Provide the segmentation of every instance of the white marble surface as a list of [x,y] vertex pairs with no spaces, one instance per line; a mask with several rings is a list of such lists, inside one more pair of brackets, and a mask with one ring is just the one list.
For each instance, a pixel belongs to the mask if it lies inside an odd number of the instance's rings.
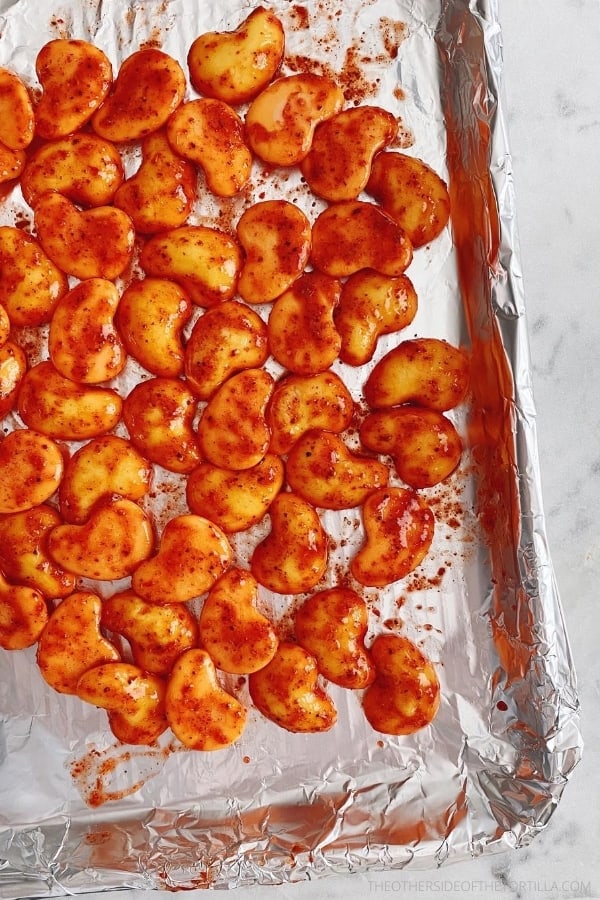
[[[527,849],[453,865],[429,872],[389,873],[331,878],[302,884],[235,890],[234,900],[356,900],[370,896],[418,898],[521,898],[527,900],[579,897],[600,898],[600,752],[600,663],[595,625],[596,588],[600,577],[600,398],[596,383],[600,370],[600,313],[597,296],[600,283],[599,153],[600,139],[600,0],[500,0],[504,38],[506,107],[516,187],[522,264],[531,337],[540,454],[548,535],[579,677],[585,753],[546,829]],[[138,891],[128,894],[128,900],[157,900],[162,894]],[[192,891],[190,900],[206,894]],[[107,893],[90,896],[124,897]]]

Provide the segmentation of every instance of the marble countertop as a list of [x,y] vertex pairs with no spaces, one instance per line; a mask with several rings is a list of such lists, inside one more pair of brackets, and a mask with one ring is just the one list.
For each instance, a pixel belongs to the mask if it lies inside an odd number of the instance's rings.
[[[236,889],[233,900],[356,900],[367,897],[446,898],[518,898],[532,900],[579,897],[600,898],[600,684],[600,664],[594,620],[595,590],[600,579],[600,394],[594,374],[600,373],[600,316],[596,294],[600,283],[600,220],[595,203],[600,204],[600,179],[596,173],[600,143],[600,0],[500,0],[505,63],[505,108],[511,146],[536,401],[539,450],[548,537],[578,674],[585,745],[583,760],[576,769],[549,824],[528,848],[425,871],[395,872],[327,878],[300,884]],[[162,892],[131,891],[127,900],[158,900]],[[123,898],[123,893],[86,894],[90,898]],[[185,895],[190,900],[207,895],[196,890]]]

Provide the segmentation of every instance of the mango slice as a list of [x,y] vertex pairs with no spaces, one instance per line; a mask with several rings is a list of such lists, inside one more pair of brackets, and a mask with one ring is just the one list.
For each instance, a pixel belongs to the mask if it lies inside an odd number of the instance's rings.
[[174,667],[168,683],[166,695],[166,712],[170,727],[176,736],[187,747],[195,750],[212,751],[223,749],[234,743],[241,737],[246,725],[246,709],[237,699],[228,693],[219,685],[214,665],[206,650],[188,650],[179,658]]
[[368,720],[375,730],[385,734],[402,735],[411,734],[429,725],[439,709],[440,699],[440,686],[434,666],[415,645],[404,636],[391,634],[378,636],[370,649],[376,671],[375,681],[366,691],[363,701],[363,709]]
[[318,682],[318,670],[315,658],[302,647],[290,642],[282,642],[270,664],[249,676],[249,691],[254,704],[263,715],[282,728],[294,733],[316,733],[331,730],[337,719],[337,712],[332,700]]
[[269,663],[277,650],[278,640],[272,623],[255,608],[258,595],[258,585],[251,573],[235,568],[225,573],[212,588],[204,602],[199,621],[200,644],[207,650],[216,666],[223,671],[234,674],[248,674],[259,670]]
[[351,561],[351,573],[360,584],[373,587],[383,587],[403,578],[417,567],[428,553],[434,535],[434,515],[425,502],[412,490],[387,486],[371,493],[364,504],[362,510],[366,539],[364,544]]
[[271,531],[256,547],[251,559],[251,571],[258,582],[270,590],[283,594],[296,594],[311,590],[320,580],[326,570],[328,555],[327,537],[315,508],[302,498],[291,492],[281,492],[274,500],[269,510],[271,521]]
[[123,662],[108,662],[85,672],[77,682],[76,693],[79,698],[98,707],[107,710],[109,726],[113,733],[121,742],[136,745],[152,745],[168,726],[165,711],[165,684],[161,679],[131,664]]
[[247,102],[267,86],[277,72],[283,56],[285,39],[282,24],[272,11],[258,6],[234,31],[210,32],[199,35],[190,46],[187,60],[192,84],[199,93],[235,105]]
[[175,517],[169,520],[163,532],[157,554],[137,567],[132,579],[133,590],[142,598],[152,603],[184,603],[205,593],[228,568],[233,558],[233,552],[225,534],[213,523],[202,517],[190,514]]
[[107,662],[120,661],[120,656],[114,645],[104,638],[100,631],[101,599],[95,594],[88,591],[79,591],[72,594],[61,602],[52,613],[39,639],[37,654],[37,662],[44,680],[59,693],[76,694],[79,678],[88,670]]

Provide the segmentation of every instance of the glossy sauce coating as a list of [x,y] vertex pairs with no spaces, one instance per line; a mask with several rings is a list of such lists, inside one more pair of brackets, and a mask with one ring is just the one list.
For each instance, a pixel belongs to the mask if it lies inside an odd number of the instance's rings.
[[294,617],[294,633],[299,643],[316,658],[319,671],[332,682],[349,689],[363,689],[375,679],[375,669],[364,643],[368,627],[368,610],[365,600],[350,588],[335,587],[311,595],[297,610]]
[[412,491],[400,488],[388,487],[372,492],[363,505],[362,509],[366,538],[365,542],[351,562],[351,572],[359,583],[366,586],[383,587],[404,577],[421,563],[428,551],[433,538],[434,528],[434,515],[423,499]]
[[10,433],[0,441],[0,470],[3,476],[0,480],[0,513],[14,513],[29,509],[43,503],[53,495],[61,480],[64,468],[64,459],[60,448],[57,443],[45,435],[30,429],[18,429]]
[[40,637],[37,653],[37,660],[42,675],[51,687],[62,693],[72,694],[76,693],[78,680],[87,670],[106,662],[119,660],[120,656],[115,646],[103,637],[100,631],[101,599],[95,594],[86,590],[71,594],[52,613]]
[[72,593],[76,585],[76,577],[59,566],[49,556],[47,548],[47,539],[51,530],[62,522],[58,511],[47,504],[42,504],[20,512],[3,515],[0,519],[0,568],[9,580],[32,587],[49,600],[56,600]]
[[332,728],[337,718],[337,712],[330,697],[318,682],[318,670],[315,658],[303,648],[290,642],[283,642],[268,665],[251,675],[249,679],[250,696],[261,713],[281,727],[294,733],[324,732]]
[[364,712],[373,728],[383,733],[398,735],[412,734],[428,725],[436,715],[440,702],[440,686],[434,667],[417,646],[402,635],[380,635],[375,639],[371,651],[376,673],[374,682],[366,691],[363,702]]
[[201,644],[210,654],[216,666],[223,671],[235,674],[247,674],[259,670],[269,663],[277,650],[278,640],[273,624],[255,607],[258,596],[258,584],[250,573],[233,567],[215,583],[204,602],[199,621],[199,631]]
[[137,140],[159,129],[183,100],[185,89],[185,76],[179,63],[163,51],[147,46],[131,54],[121,65],[111,93],[101,107],[93,114],[92,126],[96,133],[107,139],[118,143]]
[[245,728],[247,716],[246,709],[240,702],[221,687],[217,679],[214,664],[206,650],[198,649],[188,651],[180,656],[175,665],[167,686],[166,699],[166,713],[171,729],[183,744],[190,749],[210,751],[223,749],[238,740]]
[[35,111],[35,131],[40,137],[51,140],[63,137],[76,131],[88,121],[105,98],[112,83],[112,67],[106,55],[97,47],[86,41],[73,39],[57,39],[43,45],[36,59],[36,70],[43,92]]

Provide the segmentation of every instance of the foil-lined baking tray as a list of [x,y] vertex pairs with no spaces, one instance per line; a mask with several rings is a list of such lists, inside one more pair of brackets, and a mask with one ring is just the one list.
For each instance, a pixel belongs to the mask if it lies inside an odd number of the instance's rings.
[[[305,68],[336,73],[350,102],[377,102],[401,117],[403,144],[449,180],[453,225],[433,245],[418,251],[408,272],[419,295],[419,312],[407,335],[442,337],[468,348],[472,359],[472,393],[468,406],[452,416],[469,446],[460,469],[446,485],[425,492],[437,515],[436,542],[419,571],[371,601],[373,633],[401,628],[436,662],[442,685],[442,706],[432,726],[410,737],[393,738],[375,733],[365,722],[357,695],[332,688],[340,719],[331,733],[291,736],[252,712],[246,733],[233,748],[215,753],[184,751],[167,738],[151,749],[117,745],[107,730],[104,713],[48,690],[35,668],[35,651],[0,652],[0,898],[41,897],[120,887],[187,889],[285,882],[368,869],[421,868],[526,844],[546,825],[581,754],[575,677],[544,529],[522,280],[519,264],[511,164],[501,103],[502,45],[496,0],[345,0],[308,0],[301,4],[273,0],[287,32],[286,73]],[[206,30],[235,28],[253,6],[236,0],[137,2],[125,0],[0,0],[0,64],[15,71],[35,90],[35,56],[45,41],[62,36],[90,39],[107,53],[114,65],[142,44],[157,45],[183,62],[193,37]],[[268,189],[316,212],[300,181],[275,173]],[[2,224],[29,223],[32,215],[16,192],[2,201]],[[203,203],[195,211],[195,221],[217,221],[219,210]],[[342,538],[342,519],[327,515],[327,530]],[[399,340],[398,335],[382,340],[378,356]]]

